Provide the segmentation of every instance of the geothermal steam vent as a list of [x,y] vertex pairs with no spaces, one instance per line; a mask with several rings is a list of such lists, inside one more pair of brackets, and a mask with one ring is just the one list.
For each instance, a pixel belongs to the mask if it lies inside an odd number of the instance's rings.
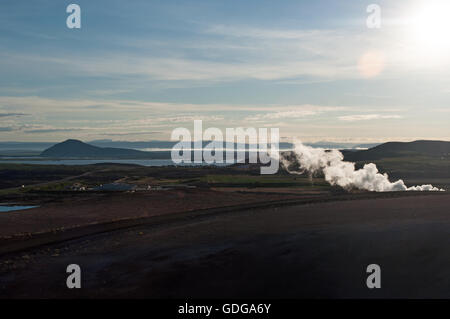
[[[308,173],[312,175],[319,172],[323,173],[326,181],[332,185],[338,185],[345,189],[359,189],[378,192],[403,191],[446,191],[435,187],[431,185],[424,185],[407,187],[401,179],[395,182],[390,182],[388,175],[379,173],[377,166],[373,163],[367,164],[361,169],[355,169],[355,163],[344,161],[344,156],[339,150],[327,150],[320,148],[315,148],[304,145],[300,142],[296,142],[293,154],[289,159],[285,157],[282,158],[282,163],[289,173],[296,174]],[[298,167],[298,169],[291,169],[292,165]]]

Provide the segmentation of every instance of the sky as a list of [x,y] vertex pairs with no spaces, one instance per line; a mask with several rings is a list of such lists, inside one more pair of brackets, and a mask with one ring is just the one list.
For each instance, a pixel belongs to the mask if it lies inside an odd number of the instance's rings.
[[[434,0],[363,1],[237,0],[218,1],[212,0],[145,1],[93,0],[41,0],[31,1],[1,0],[0,5],[0,141],[45,141],[56,142],[71,138],[87,141],[100,139],[123,140],[169,140],[172,130],[177,127],[193,128],[193,120],[202,119],[204,128],[267,127],[279,128],[282,140],[289,141],[294,137],[306,142],[328,141],[357,143],[430,139],[450,140],[450,23],[445,15],[450,7],[446,1]],[[68,29],[66,7],[73,2],[81,7],[81,29]],[[369,28],[367,7],[375,2],[381,10],[381,28]]]

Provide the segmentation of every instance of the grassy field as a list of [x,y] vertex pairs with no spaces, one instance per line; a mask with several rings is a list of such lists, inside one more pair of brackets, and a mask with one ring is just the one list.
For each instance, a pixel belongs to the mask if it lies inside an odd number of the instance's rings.
[[303,187],[307,186],[316,187],[330,187],[322,178],[310,178],[305,176],[289,175],[282,174],[274,175],[260,175],[256,176],[252,175],[233,175],[208,175],[201,178],[201,180],[212,186],[244,187]]
[[[260,175],[258,166],[204,167],[147,167],[134,165],[112,164],[103,164],[79,166],[12,164],[0,164],[0,195],[21,194],[38,191],[46,191],[51,192],[68,190],[73,184],[78,184],[88,187],[95,187],[102,184],[118,182],[144,186],[148,185],[159,186],[189,185],[198,187],[259,188],[306,188],[324,190],[332,188],[321,177],[311,178],[304,175],[290,175],[282,171],[274,175]],[[388,173],[391,180],[403,179],[408,185],[431,184],[446,189],[450,189],[450,159],[424,156],[416,156],[408,158],[402,157],[382,159],[375,161],[381,173]],[[357,162],[357,167],[361,167],[367,162]]]
[[210,187],[287,188],[308,187],[315,188],[329,188],[328,184],[321,178],[310,178],[306,176],[291,175],[283,173],[275,175],[259,175],[259,168],[225,167],[147,167],[131,165],[116,165],[58,166],[10,164],[1,164],[0,169],[0,194],[22,194],[37,191],[60,191],[69,190],[71,185],[77,184],[89,187],[94,187],[101,184],[114,183],[125,183],[144,186],[148,185],[157,186],[165,186],[188,185],[199,187]]

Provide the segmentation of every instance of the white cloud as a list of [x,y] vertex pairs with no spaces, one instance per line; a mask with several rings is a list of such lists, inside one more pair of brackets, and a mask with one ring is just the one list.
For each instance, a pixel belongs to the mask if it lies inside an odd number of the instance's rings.
[[[118,37],[114,40],[126,49],[122,51],[110,51],[80,54],[76,56],[68,52],[51,55],[18,53],[2,51],[0,63],[7,63],[26,72],[30,70],[62,73],[66,76],[124,76],[138,79],[172,81],[230,81],[247,79],[268,80],[286,80],[304,77],[311,77],[315,80],[327,80],[352,79],[361,77],[357,64],[361,56],[373,50],[381,51],[386,58],[384,70],[380,76],[419,69],[421,64],[413,60],[411,43],[406,42],[396,33],[385,29],[369,34],[358,29],[325,30],[307,29],[284,29],[262,28],[245,25],[209,25],[195,35],[195,42],[191,39],[163,40]],[[109,94],[107,90],[101,93]]]
[[3,60],[18,67],[33,69],[33,65],[45,66],[46,72],[62,72],[68,75],[101,76],[124,75],[144,76],[153,80],[177,81],[182,80],[203,80],[226,81],[245,79],[272,80],[279,79],[288,79],[305,76],[329,79],[346,78],[354,78],[359,76],[356,65],[359,48],[371,45],[375,40],[354,32],[326,30],[292,30],[255,28],[250,26],[231,26],[215,25],[206,27],[205,31],[201,32],[195,46],[190,42],[181,40],[165,43],[152,43],[156,47],[144,49],[139,53],[135,51],[136,41],[130,40],[128,45],[125,39],[120,40],[121,44],[129,47],[131,52],[123,53],[106,52],[93,55],[86,54],[74,56],[69,53],[52,55],[26,54],[15,52],[2,52]]
[[327,112],[339,111],[347,109],[346,107],[331,107],[308,105],[301,105],[293,107],[291,106],[284,110],[276,112],[264,113],[249,116],[244,119],[247,121],[251,121],[260,122],[284,119],[297,119],[317,115],[322,113]]
[[258,28],[246,26],[215,25],[213,25],[206,29],[205,33],[208,33],[225,36],[242,37],[250,38],[267,39],[307,39],[316,38],[325,35],[325,34],[330,35],[337,33],[333,31],[307,30],[290,30],[276,29]]
[[251,121],[272,120],[291,118],[302,118],[308,116],[315,115],[319,112],[315,111],[309,110],[304,110],[302,111],[288,111],[271,113],[261,114],[246,117],[246,120]]
[[365,114],[363,115],[353,115],[339,116],[338,119],[342,121],[346,121],[350,122],[359,121],[376,120],[383,119],[399,119],[403,117],[399,115],[390,115],[370,114]]

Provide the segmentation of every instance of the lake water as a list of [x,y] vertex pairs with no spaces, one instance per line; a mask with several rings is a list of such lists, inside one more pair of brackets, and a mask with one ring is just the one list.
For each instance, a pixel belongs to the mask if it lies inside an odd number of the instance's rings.
[[24,210],[34,208],[39,206],[1,206],[0,204],[0,212],[7,212],[20,210]]
[[[104,163],[125,164],[132,164],[146,166],[156,166],[154,167],[174,165],[181,166],[198,166],[211,165],[211,164],[203,163],[200,164],[196,163],[188,163],[174,164],[171,159],[163,160],[154,159],[146,160],[134,159],[112,160],[104,160],[86,159],[48,160],[32,159],[18,158],[16,159],[0,160],[0,163],[10,163],[25,164],[48,165],[88,165]],[[219,166],[225,166],[231,164],[214,164],[212,165]]]

